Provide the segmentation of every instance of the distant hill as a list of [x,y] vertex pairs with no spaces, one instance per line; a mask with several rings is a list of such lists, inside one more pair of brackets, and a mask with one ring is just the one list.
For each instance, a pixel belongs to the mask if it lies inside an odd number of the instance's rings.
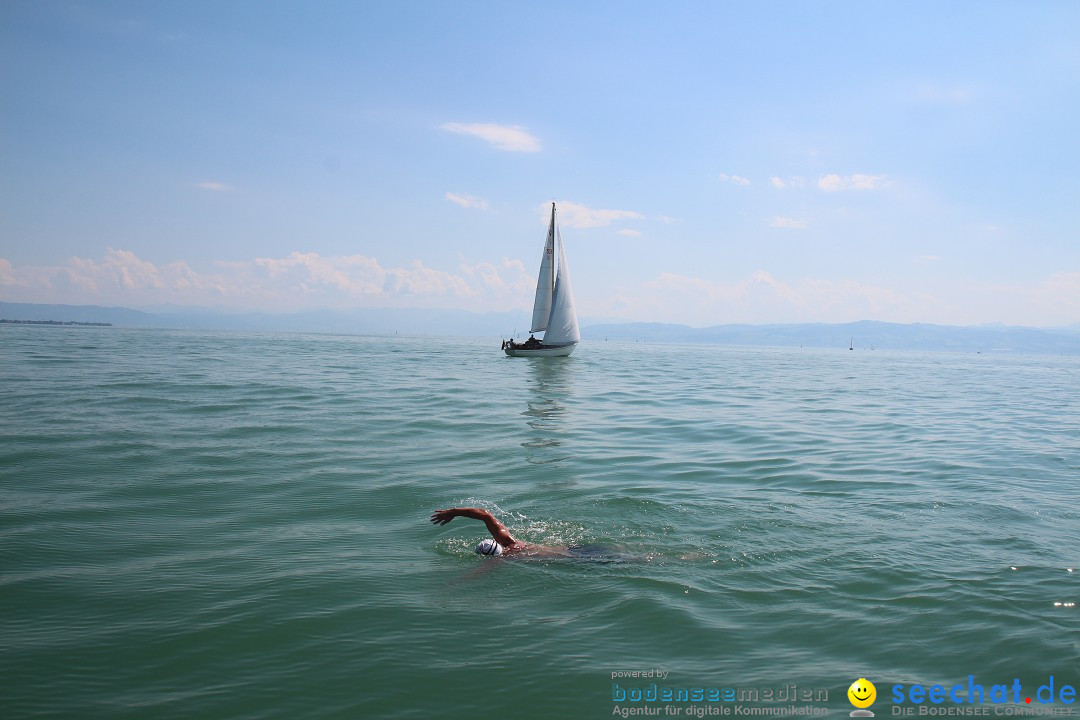
[[0,302],[0,319],[28,321],[45,321],[95,323],[108,323],[121,326],[147,327],[154,326],[155,316],[151,314],[120,307],[33,304]]
[[319,310],[294,313],[232,313],[199,308],[173,308],[153,313],[117,307],[33,304],[0,302],[0,318],[9,320],[107,323],[120,327],[164,328],[169,329],[212,329],[246,331],[272,331],[388,335],[399,334],[442,336],[488,336],[494,338],[508,336],[516,328],[525,333],[530,317],[525,313],[490,313],[482,314],[451,310],[389,309],[360,309],[349,311]]
[[[900,324],[865,321],[842,324],[723,325],[703,328],[661,323],[583,323],[582,334],[584,341],[611,340],[667,343],[702,343],[741,346],[759,346],[845,348],[853,341],[856,349],[997,352],[1080,355],[1080,325],[1047,329],[994,325],[966,327],[925,324]],[[169,308],[153,313],[118,307],[28,304],[0,302],[0,319],[93,323],[108,323],[118,327],[128,327],[334,333],[353,334],[504,337],[516,329],[519,335],[527,334],[528,313],[474,313],[450,310],[389,309],[323,310],[286,314],[258,313],[230,313],[198,308]]]

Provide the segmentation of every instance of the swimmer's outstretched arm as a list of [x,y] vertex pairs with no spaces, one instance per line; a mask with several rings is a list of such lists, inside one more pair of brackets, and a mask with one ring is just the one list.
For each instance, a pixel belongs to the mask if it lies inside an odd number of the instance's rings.
[[436,510],[431,517],[431,522],[438,525],[444,525],[450,522],[456,517],[465,517],[482,521],[495,540],[505,547],[513,546],[517,541],[503,524],[488,511],[480,508],[452,508],[443,510]]

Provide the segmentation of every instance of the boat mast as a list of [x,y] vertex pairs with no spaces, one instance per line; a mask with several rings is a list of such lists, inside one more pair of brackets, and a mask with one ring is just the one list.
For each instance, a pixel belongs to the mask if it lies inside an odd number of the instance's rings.
[[552,247],[552,255],[553,253],[551,268],[550,288],[554,289],[556,273],[555,253],[556,251],[557,231],[555,221],[555,204],[553,201],[552,205],[550,226],[553,240]]

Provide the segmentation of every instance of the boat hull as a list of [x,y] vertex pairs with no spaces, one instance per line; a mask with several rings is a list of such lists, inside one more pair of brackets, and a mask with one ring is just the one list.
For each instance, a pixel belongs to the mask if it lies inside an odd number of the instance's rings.
[[528,349],[517,347],[515,348],[509,347],[503,348],[506,355],[512,357],[562,357],[569,356],[576,347],[576,343],[569,345]]

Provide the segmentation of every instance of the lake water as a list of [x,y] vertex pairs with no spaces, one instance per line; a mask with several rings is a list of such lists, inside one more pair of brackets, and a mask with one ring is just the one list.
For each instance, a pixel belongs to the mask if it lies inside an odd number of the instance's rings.
[[[218,718],[606,718],[628,707],[686,717],[753,707],[769,712],[812,705],[838,719],[853,709],[846,688],[860,676],[876,684],[878,718],[894,711],[891,686],[1018,683],[1029,697],[1053,675],[1057,689],[1080,681],[1080,569],[1080,483],[1080,358],[588,343],[567,359],[509,359],[498,352],[498,341],[9,326],[0,328],[0,661],[3,717]],[[544,544],[601,546],[611,552],[598,559],[481,559],[471,549],[486,533],[478,521],[429,524],[433,509],[476,505],[495,512],[521,539]],[[743,701],[620,701],[618,692],[647,692],[657,687],[736,689]],[[651,670],[668,673],[660,679],[612,674]],[[813,703],[784,701],[808,690]]]

